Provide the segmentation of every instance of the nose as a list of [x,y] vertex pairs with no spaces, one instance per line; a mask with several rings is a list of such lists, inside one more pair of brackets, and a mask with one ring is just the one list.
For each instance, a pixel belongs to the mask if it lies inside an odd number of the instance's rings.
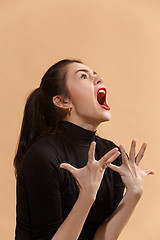
[[96,76],[94,80],[94,84],[96,85],[102,83],[104,82],[102,81],[104,81],[102,77]]

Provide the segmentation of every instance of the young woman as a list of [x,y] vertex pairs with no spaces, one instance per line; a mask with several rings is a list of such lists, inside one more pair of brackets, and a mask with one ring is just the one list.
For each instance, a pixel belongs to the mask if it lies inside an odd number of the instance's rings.
[[[135,156],[136,140],[132,141],[131,147],[128,160],[122,145],[118,148],[113,142],[101,138],[96,135],[96,129],[101,122],[108,121],[111,119],[110,109],[107,103],[107,91],[103,84],[103,79],[96,74],[91,68],[79,61],[65,59],[55,64],[47,71],[42,79],[40,86],[29,97],[26,104],[24,114],[19,143],[14,162],[17,178],[17,209],[16,240],[94,240],[116,240],[129,219],[142,194],[144,180],[147,175],[154,172],[151,170],[141,170],[138,165],[142,158],[146,148],[146,143],[143,144],[138,154]],[[124,185],[127,189],[123,197]]]

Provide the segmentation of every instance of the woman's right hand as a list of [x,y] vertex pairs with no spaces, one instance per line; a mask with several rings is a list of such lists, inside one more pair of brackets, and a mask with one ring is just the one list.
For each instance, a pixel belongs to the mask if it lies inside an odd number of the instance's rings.
[[84,193],[86,196],[90,197],[95,200],[97,192],[101,183],[104,173],[106,167],[106,163],[107,161],[112,162],[121,154],[119,153],[118,148],[114,148],[108,152],[99,160],[95,160],[95,152],[96,142],[92,142],[88,153],[88,161],[86,166],[82,168],[78,169],[67,163],[64,163],[60,164],[60,167],[65,169],[69,171],[74,177],[80,190],[80,193]]

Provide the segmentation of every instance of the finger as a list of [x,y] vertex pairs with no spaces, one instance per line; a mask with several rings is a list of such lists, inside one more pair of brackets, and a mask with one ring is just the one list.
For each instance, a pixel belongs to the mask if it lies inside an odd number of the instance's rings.
[[120,152],[118,151],[114,153],[105,163],[105,164],[109,164],[113,162],[120,154]]
[[[118,152],[119,153],[118,156],[120,153],[118,150],[118,148],[114,148],[108,152],[98,161],[100,166],[102,166],[107,162],[105,161],[109,160],[109,158],[113,155]],[[114,161],[116,159],[115,157]]]
[[147,145],[146,143],[143,143],[139,152],[136,157],[135,161],[137,166],[138,166],[140,162],[144,155]]
[[124,148],[123,145],[118,146],[120,147],[121,154],[122,158],[122,163],[126,165],[128,165],[128,157],[127,156]]
[[144,170],[144,171],[146,174],[147,175],[151,175],[155,174],[154,170],[150,170],[152,169],[148,170]]
[[62,168],[67,170],[72,174],[75,179],[76,183],[79,188],[81,188],[81,187],[77,179],[77,174],[76,173],[78,169],[67,163],[62,163],[61,165],[60,163],[60,168]]
[[60,163],[60,168],[61,168],[68,170],[73,176],[74,174],[77,169],[71,165],[67,163],[62,163],[61,165]]
[[[120,152],[118,151],[116,152],[106,161],[105,160],[105,164],[100,168],[103,170],[105,170],[107,166],[115,160],[120,154]],[[101,166],[101,165],[100,164],[100,166]]]
[[120,173],[120,167],[115,165],[111,163],[106,163],[107,167],[108,167],[117,172]]
[[93,162],[95,159],[95,153],[96,143],[97,142],[93,141],[90,146],[90,148],[88,154],[88,162]]
[[136,147],[136,140],[134,140],[136,139],[132,140],[131,146],[129,154],[129,160],[133,163],[135,163],[135,153],[136,149],[135,151]]

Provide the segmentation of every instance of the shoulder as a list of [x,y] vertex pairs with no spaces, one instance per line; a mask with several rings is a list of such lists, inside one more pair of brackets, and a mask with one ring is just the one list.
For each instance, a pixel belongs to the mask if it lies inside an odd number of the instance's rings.
[[97,144],[101,145],[102,147],[107,148],[110,150],[115,147],[118,147],[115,143],[110,140],[105,139],[99,136],[96,136],[96,140]]
[[[120,150],[119,148],[113,141],[102,138],[100,136],[96,136],[96,142],[98,150],[102,153],[102,155],[106,154],[108,152],[112,149],[116,147]],[[114,164],[119,165],[121,165],[122,162],[121,155],[114,161]]]
[[61,170],[59,166],[61,162],[61,158],[58,151],[58,147],[56,143],[56,136],[52,135],[47,135],[43,137],[42,137],[32,144],[25,154],[22,161],[21,166],[20,164],[18,172],[19,176],[19,179],[23,176],[26,182],[29,182],[33,180],[34,181],[40,181],[35,179],[39,179],[51,182],[59,181],[59,184],[62,180],[62,175]]
[[59,164],[59,154],[57,141],[57,135],[53,134],[49,134],[49,135],[44,136],[39,139],[29,147],[29,148],[25,154],[23,160],[23,165],[33,165],[31,166],[37,165],[35,166],[40,165],[45,167],[47,164],[51,164],[51,163],[58,166]]

